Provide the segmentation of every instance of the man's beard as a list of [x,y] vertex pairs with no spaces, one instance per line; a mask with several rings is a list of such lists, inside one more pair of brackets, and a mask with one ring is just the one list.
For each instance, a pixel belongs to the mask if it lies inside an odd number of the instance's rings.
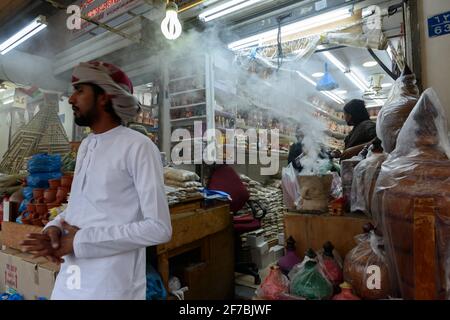
[[74,122],[79,126],[84,126],[89,127],[94,123],[97,121],[99,113],[95,105],[93,105],[85,114],[81,114],[77,117],[78,116],[74,116]]

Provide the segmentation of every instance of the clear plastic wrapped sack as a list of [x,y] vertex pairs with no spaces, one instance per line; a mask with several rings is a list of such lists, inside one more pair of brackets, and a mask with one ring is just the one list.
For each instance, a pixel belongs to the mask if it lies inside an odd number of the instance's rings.
[[330,192],[331,197],[335,199],[339,199],[343,197],[342,179],[341,178],[337,172],[333,172],[331,173],[333,177],[331,187],[331,194]]
[[333,287],[331,282],[327,278],[320,267],[317,262],[316,255],[312,249],[309,249],[303,261],[296,269],[296,265],[291,272],[292,278],[290,288],[290,293],[310,300],[316,300],[329,299],[333,294]]
[[278,260],[277,264],[280,268],[280,269],[283,273],[284,274],[288,274],[294,266],[300,263],[300,259],[297,255],[296,252],[295,241],[291,235],[286,242],[287,243],[286,247],[286,251],[285,255]]
[[167,179],[180,182],[193,181],[199,181],[200,177],[195,173],[190,171],[179,169],[172,168],[168,167],[164,167],[164,179]]
[[435,299],[450,298],[450,159],[450,145],[448,134],[446,113],[433,89],[428,89],[423,94],[406,121],[398,136],[396,148],[383,164],[376,186],[373,201],[373,210],[377,222],[383,229],[392,276],[403,299]]
[[381,139],[383,148],[386,153],[391,153],[395,148],[398,135],[404,123],[417,102],[419,97],[419,90],[416,84],[416,77],[407,66],[401,76],[396,81],[385,104],[379,112],[376,126],[377,136]]
[[384,250],[383,249],[383,238],[375,233],[372,226],[364,226],[365,233],[354,237],[358,244],[346,256],[344,262],[344,280],[352,285],[355,294],[363,299],[373,300],[378,299],[386,299],[391,293],[391,284]]
[[278,266],[272,266],[268,275],[260,286],[256,291],[257,296],[262,299],[277,300],[281,299],[281,295],[289,293],[289,281],[287,277],[283,274]]
[[324,244],[322,249],[318,251],[317,256],[318,262],[320,267],[322,271],[330,282],[332,283],[335,294],[339,291],[339,286],[343,281],[343,264],[342,259],[339,254],[334,248],[333,244],[329,240]]
[[301,200],[300,192],[298,182],[297,176],[297,172],[291,162],[288,166],[282,169],[282,180],[283,200],[284,204],[287,208],[292,210],[296,209],[299,204]]
[[352,186],[351,187],[351,212],[362,212],[370,217],[371,215],[371,207],[372,197],[375,190],[375,186],[380,172],[382,163],[386,160],[387,155],[378,147],[380,146],[373,144],[373,149],[369,152],[368,157],[360,162],[354,169]]

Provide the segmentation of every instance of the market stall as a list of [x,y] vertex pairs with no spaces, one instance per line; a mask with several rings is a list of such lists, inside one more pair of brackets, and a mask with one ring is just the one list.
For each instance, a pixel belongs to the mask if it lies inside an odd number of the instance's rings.
[[[67,208],[71,200],[71,183],[81,163],[76,163],[78,148],[94,132],[91,126],[78,126],[74,120],[78,107],[72,102],[72,69],[85,61],[103,61],[119,66],[128,79],[114,88],[128,90],[125,101],[133,101],[140,113],[122,124],[151,139],[163,166],[164,193],[170,212],[172,236],[168,242],[147,249],[147,299],[245,299],[310,300],[446,299],[447,295],[447,225],[449,149],[446,110],[433,90],[421,91],[421,75],[414,52],[410,3],[391,0],[267,1],[178,1],[162,3],[135,0],[131,1],[76,1],[84,16],[80,28],[66,29],[66,8],[51,1],[36,7],[40,17],[33,17],[36,37],[13,49],[8,41],[1,45],[0,72],[0,208],[1,237],[0,270],[8,276],[0,284],[5,299],[49,299],[59,267],[19,252],[28,233],[38,233]],[[363,111],[360,120],[346,106],[355,99]],[[40,61],[27,80],[21,67],[28,70],[33,61]],[[224,174],[209,187],[216,169],[225,168]],[[39,271],[36,282],[29,279],[32,268]],[[13,24],[7,24],[4,32],[13,34]],[[47,49],[41,46],[49,39],[55,39]],[[149,158],[145,156],[136,160],[136,167]],[[40,82],[37,73],[48,79]],[[130,169],[122,165],[122,174]]]

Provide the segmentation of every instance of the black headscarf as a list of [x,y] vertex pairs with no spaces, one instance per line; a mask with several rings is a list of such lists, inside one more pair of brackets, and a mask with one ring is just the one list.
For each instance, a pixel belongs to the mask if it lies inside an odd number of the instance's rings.
[[357,99],[353,99],[344,106],[344,111],[349,114],[351,115],[352,119],[353,126],[356,126],[362,122],[367,120],[371,120],[368,112],[365,106],[365,102],[362,100]]

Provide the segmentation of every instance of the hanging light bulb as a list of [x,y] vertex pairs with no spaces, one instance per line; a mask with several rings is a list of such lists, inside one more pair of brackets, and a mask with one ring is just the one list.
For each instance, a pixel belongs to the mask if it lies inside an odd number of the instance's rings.
[[163,20],[161,24],[161,30],[163,34],[167,39],[171,40],[175,40],[181,35],[182,31],[182,27],[180,22],[178,18],[178,9],[177,5],[173,2],[169,2],[166,7],[166,16]]

